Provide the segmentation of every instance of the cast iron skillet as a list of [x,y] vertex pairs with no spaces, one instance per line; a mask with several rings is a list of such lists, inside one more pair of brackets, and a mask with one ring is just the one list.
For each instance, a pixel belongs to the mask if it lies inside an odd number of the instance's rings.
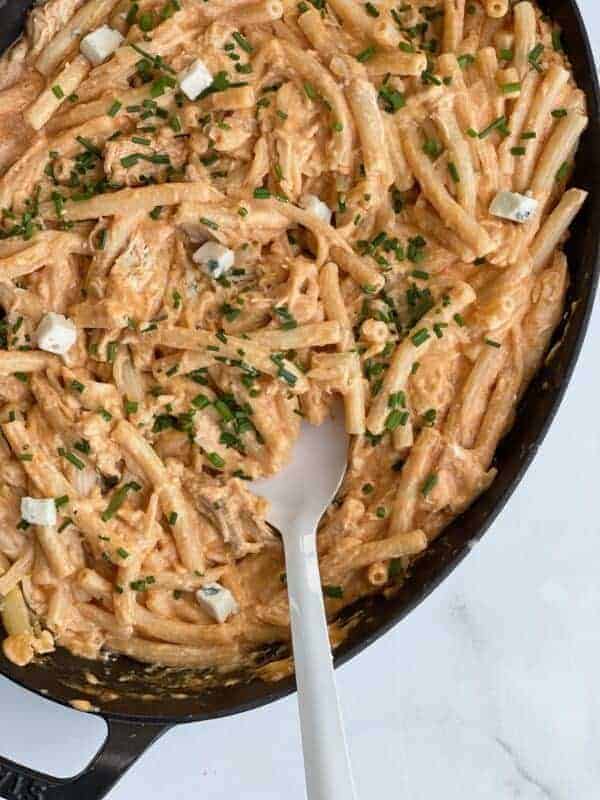
[[[540,0],[541,6],[563,26],[563,36],[579,85],[586,90],[591,120],[580,151],[574,184],[588,190],[591,195],[574,227],[568,250],[572,281],[567,313],[554,341],[560,342],[552,360],[538,375],[524,397],[514,427],[501,444],[496,459],[500,474],[490,489],[428,549],[399,595],[390,600],[373,598],[361,601],[350,611],[361,620],[337,651],[336,664],[344,663],[396,624],[429,594],[464,558],[473,542],[481,538],[517,486],[538,449],[560,403],[578,356],[589,320],[598,277],[598,260],[600,239],[600,151],[599,84],[590,45],[575,0]],[[123,657],[106,663],[86,662],[60,650],[22,670],[0,656],[0,672],[15,683],[64,705],[74,698],[85,697],[83,671],[92,672],[99,681],[99,695],[90,698],[108,724],[108,735],[99,753],[81,774],[69,779],[59,779],[37,772],[0,757],[0,794],[11,800],[100,800],[150,744],[174,725],[231,715],[274,701],[295,690],[293,678],[274,683],[264,682],[250,674],[240,675],[237,684],[226,686],[215,679],[202,683],[197,674],[145,668]],[[0,10],[0,52],[16,39],[22,29],[25,12],[32,0],[9,0]],[[274,654],[266,651],[258,656],[267,662]],[[111,690],[117,694],[116,699],[108,697]]]

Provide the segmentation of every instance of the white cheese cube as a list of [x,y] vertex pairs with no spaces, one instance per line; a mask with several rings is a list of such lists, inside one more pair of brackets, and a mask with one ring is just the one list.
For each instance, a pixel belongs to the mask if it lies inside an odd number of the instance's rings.
[[302,203],[303,208],[307,211],[313,214],[327,224],[331,224],[332,214],[331,210],[318,196],[309,194],[304,196]]
[[193,255],[194,262],[202,266],[204,272],[209,276],[215,279],[219,278],[234,265],[235,255],[232,250],[217,242],[213,241],[209,241],[204,243]]
[[84,36],[80,44],[80,52],[91,62],[93,66],[97,66],[105,61],[114,54],[121,45],[124,40],[120,32],[111,28],[107,24]]
[[196,596],[198,604],[219,623],[224,623],[230,615],[239,613],[239,607],[234,597],[230,591],[217,583],[210,583],[205,585],[196,592]]
[[38,347],[42,350],[59,355],[65,355],[75,342],[77,337],[77,329],[74,323],[69,319],[59,314],[52,312],[48,312],[42,319],[38,326],[36,334]]
[[497,194],[490,207],[490,213],[495,216],[516,222],[522,223],[527,221],[536,213],[538,206],[538,201],[531,197],[522,194],[506,191]]
[[181,90],[191,101],[196,100],[199,95],[213,83],[213,76],[203,62],[199,59],[196,59],[189,68],[178,75],[178,78]]
[[55,526],[57,519],[56,508],[54,499],[41,499],[29,497],[21,497],[21,517],[27,522],[31,524],[46,526]]

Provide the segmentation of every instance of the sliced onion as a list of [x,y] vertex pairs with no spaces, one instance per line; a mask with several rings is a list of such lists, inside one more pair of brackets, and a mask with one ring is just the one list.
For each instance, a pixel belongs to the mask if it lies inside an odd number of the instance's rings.
[[134,366],[128,353],[124,352],[118,354],[113,367],[113,374],[116,386],[121,394],[131,401],[143,401],[145,393],[145,385],[144,380],[140,372]]

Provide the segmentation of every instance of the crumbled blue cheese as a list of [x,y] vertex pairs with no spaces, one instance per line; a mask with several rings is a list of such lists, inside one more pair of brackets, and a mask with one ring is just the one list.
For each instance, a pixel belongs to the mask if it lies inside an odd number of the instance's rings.
[[521,223],[525,222],[535,215],[538,207],[538,202],[535,198],[525,195],[508,191],[499,192],[490,205],[490,213],[495,216],[516,222]]
[[212,84],[213,80],[213,76],[203,62],[199,59],[196,59],[189,68],[178,75],[179,84],[182,92],[192,101],[196,100],[200,94]]
[[55,526],[57,518],[56,507],[54,499],[39,499],[26,496],[21,498],[21,517],[27,522],[31,524],[46,526]]
[[309,194],[302,199],[302,207],[307,211],[313,214],[327,224],[331,224],[332,212],[328,205],[315,195]]
[[215,241],[210,241],[204,243],[193,255],[194,262],[200,265],[208,276],[216,279],[222,277],[226,271],[230,269],[234,265],[235,257],[234,251]]
[[224,623],[231,615],[239,613],[239,607],[233,595],[229,590],[215,582],[206,584],[196,592],[196,596],[198,604],[219,623]]
[[77,338],[77,329],[74,323],[69,319],[62,315],[51,312],[47,312],[39,323],[36,333],[38,347],[42,350],[59,355],[65,355],[75,342]]
[[93,66],[97,66],[105,61],[114,54],[121,45],[124,40],[120,32],[111,28],[106,24],[85,36],[80,43],[80,52],[90,61]]

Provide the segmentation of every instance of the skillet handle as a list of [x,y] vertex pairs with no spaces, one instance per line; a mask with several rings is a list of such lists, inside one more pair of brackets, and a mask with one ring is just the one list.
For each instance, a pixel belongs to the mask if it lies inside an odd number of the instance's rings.
[[170,725],[151,724],[115,721],[106,719],[108,730],[105,741],[96,755],[82,772],[71,778],[58,778],[27,768],[0,756],[0,797],[10,800],[99,800],[104,797],[123,775],[155,740],[169,729]]

